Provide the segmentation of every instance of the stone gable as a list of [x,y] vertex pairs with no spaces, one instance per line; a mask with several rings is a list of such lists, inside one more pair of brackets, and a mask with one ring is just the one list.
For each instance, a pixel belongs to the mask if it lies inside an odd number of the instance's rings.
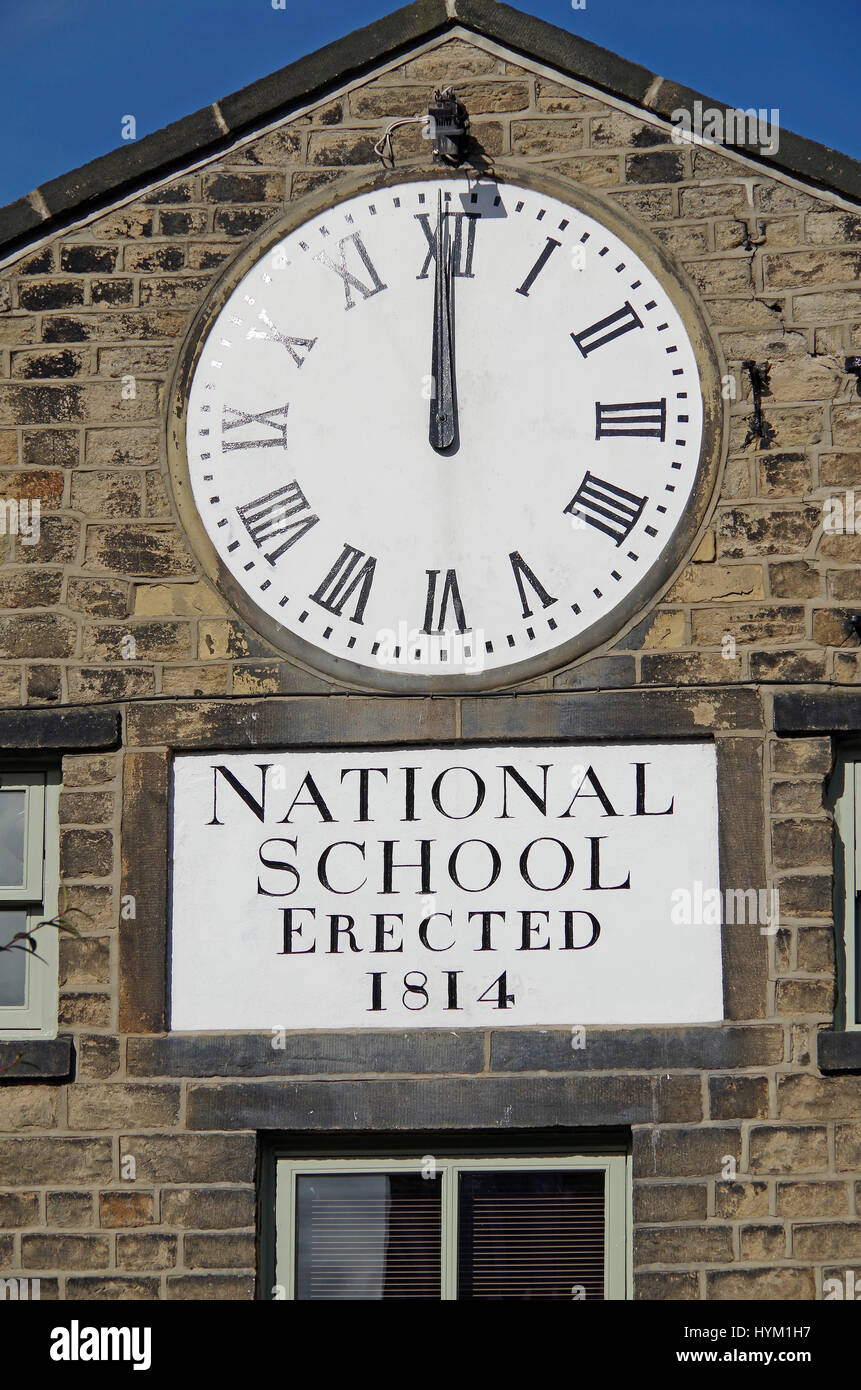
[[[2,1268],[42,1277],[43,1298],[251,1298],[254,1287],[255,1107],[268,1098],[301,1129],[326,1087],[352,1110],[350,1079],[370,1075],[402,1103],[393,1075],[422,1069],[378,1034],[349,1039],[322,1061],[302,1037],[299,1081],[280,1075],[265,1037],[237,1050],[229,1040],[164,1038],[163,987],[166,749],[264,741],[287,729],[296,741],[500,738],[538,729],[543,737],[716,736],[735,798],[724,806],[733,863],[781,889],[781,932],[737,951],[731,983],[732,1027],[676,1029],[668,1052],[650,1051],[648,1029],[623,1052],[610,1029],[580,1066],[565,1035],[498,1035],[444,1057],[439,1070],[503,1082],[516,1119],[548,1069],[547,1123],[563,1105],[598,1124],[627,1123],[612,1086],[637,1090],[634,1138],[636,1297],[663,1299],[809,1299],[861,1244],[855,1201],[861,1149],[858,1076],[822,1076],[816,1067],[816,1029],[831,1021],[835,990],[830,818],[822,799],[833,756],[827,736],[780,740],[771,730],[771,697],[783,687],[853,687],[861,678],[854,614],[861,600],[861,533],[824,532],[823,499],[861,486],[861,398],[844,359],[861,351],[861,210],[726,151],[673,144],[666,119],[613,102],[477,38],[446,37],[109,210],[39,240],[0,271],[0,498],[40,498],[42,540],[0,535],[0,702],[8,711],[107,705],[122,717],[123,745],[71,752],[63,761],[61,864],[68,903],[88,913],[81,939],[61,942],[61,1034],[75,1042],[75,1083],[1,1086],[0,1197]],[[348,691],[279,654],[235,614],[202,571],[178,522],[166,463],[165,415],[178,355],[196,314],[225,268],[288,208],[380,167],[373,148],[391,119],[423,112],[435,89],[451,84],[470,111],[475,158],[486,170],[542,167],[608,201],[651,236],[695,289],[724,358],[732,431],[713,510],[683,569],[646,613],[594,655],[500,697],[394,700]],[[753,407],[747,361],[767,367],[766,442],[749,438]],[[405,175],[429,156],[418,126],[394,134],[396,164]],[[135,922],[120,921],[127,894],[139,904]],[[737,1180],[720,1178],[726,1154],[736,1161]],[[136,1181],[123,1181],[121,1163],[136,1158]]]

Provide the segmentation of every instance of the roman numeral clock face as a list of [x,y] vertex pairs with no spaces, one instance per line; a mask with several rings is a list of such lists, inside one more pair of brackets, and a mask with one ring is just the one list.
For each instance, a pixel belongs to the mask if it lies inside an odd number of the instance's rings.
[[613,230],[557,198],[516,185],[449,178],[387,185],[327,208],[268,248],[234,286],[198,343],[190,371],[185,418],[186,479],[215,556],[219,583],[274,644],[345,680],[397,689],[503,684],[583,652],[617,632],[676,565],[691,534],[691,503],[701,486],[707,406],[699,361],[677,305],[654,271]]

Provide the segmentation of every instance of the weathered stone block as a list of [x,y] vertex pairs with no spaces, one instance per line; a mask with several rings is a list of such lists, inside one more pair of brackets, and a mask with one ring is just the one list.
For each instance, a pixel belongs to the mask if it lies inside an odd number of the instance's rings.
[[89,1192],[57,1191],[46,1193],[46,1220],[48,1227],[74,1228],[78,1229],[94,1225],[94,1207],[93,1194]]
[[740,644],[777,642],[788,643],[803,640],[806,634],[806,612],[804,608],[786,605],[773,607],[746,608],[724,605],[720,607],[694,609],[691,615],[692,643],[701,646],[721,645],[727,632]]
[[558,155],[567,148],[576,149],[582,147],[584,140],[584,130],[582,120],[570,119],[533,119],[512,122],[511,131],[512,153],[524,157],[538,157],[548,155]]
[[18,297],[19,307],[37,312],[84,304],[84,283],[78,280],[47,279],[35,278],[26,284],[22,284],[19,288]]
[[657,1264],[719,1263],[731,1260],[733,1253],[733,1234],[731,1226],[703,1225],[683,1225],[672,1227],[663,1226],[653,1227],[636,1227],[634,1233],[634,1266]]
[[106,877],[111,873],[113,865],[113,836],[110,831],[100,830],[67,829],[61,833],[60,844],[61,875],[65,878]]
[[778,1112],[782,1119],[850,1119],[859,1113],[861,1098],[861,1077],[820,1077],[809,1074],[800,1074],[778,1077]]
[[201,1270],[210,1269],[254,1269],[256,1261],[256,1243],[254,1233],[219,1233],[213,1234],[200,1234],[186,1235],[183,1240],[183,1255],[185,1266],[189,1269]]
[[826,1259],[853,1260],[861,1257],[861,1221],[833,1223],[821,1222],[810,1225],[797,1225],[793,1227],[792,1242],[793,1256],[798,1259],[822,1260]]
[[65,909],[80,930],[86,932],[108,930],[115,926],[112,890],[109,885],[98,885],[77,884],[64,886],[64,895]]
[[253,1188],[239,1188],[202,1187],[192,1188],[163,1189],[161,1199],[161,1221],[167,1225],[200,1230],[215,1229],[220,1230],[233,1227],[253,1227],[255,1220],[255,1196]]
[[9,658],[48,657],[59,658],[73,656],[77,639],[77,626],[72,620],[56,614],[33,613],[25,617],[10,617],[0,618],[0,657]]
[[764,577],[762,567],[758,565],[736,565],[698,564],[689,566],[682,574],[667,596],[671,600],[679,602],[696,602],[720,599],[764,598]]
[[6,1229],[39,1225],[40,1194],[36,1192],[0,1192],[0,1227]]
[[764,258],[764,273],[767,284],[777,287],[805,287],[824,283],[837,285],[844,281],[849,287],[861,277],[861,248],[855,251],[849,249],[800,251],[770,254]]
[[162,1233],[137,1233],[131,1234],[121,1234],[116,1237],[117,1251],[117,1261],[120,1268],[135,1271],[169,1269],[177,1265],[178,1237]]
[[157,1224],[155,1195],[151,1192],[107,1190],[99,1192],[99,1225],[106,1228],[147,1226]]
[[66,1279],[66,1297],[71,1300],[110,1302],[121,1300],[140,1301],[157,1301],[160,1297],[158,1278],[150,1278],[114,1276],[103,1276],[94,1278],[77,1277]]
[[277,173],[224,172],[204,175],[202,184],[204,200],[211,203],[257,203],[282,201],[285,196],[284,175]]
[[16,609],[42,607],[51,607],[59,604],[62,590],[63,576],[59,571],[30,569],[32,570],[6,570],[0,573],[0,609]]
[[638,1271],[634,1278],[634,1298],[639,1301],[695,1301],[699,1299],[699,1276],[695,1273],[648,1272]]
[[111,1022],[112,1002],[110,995],[93,993],[62,993],[60,998],[58,1018],[61,1027],[78,1028],[108,1028]]
[[799,773],[803,775],[824,777],[830,772],[832,764],[831,738],[822,737],[804,739],[777,739],[772,744],[772,768],[777,773]]
[[688,261],[684,263],[684,268],[693,281],[702,295],[754,294],[749,258],[734,259],[729,256],[706,261]]
[[712,1126],[703,1129],[661,1128],[637,1128],[634,1133],[634,1178],[657,1177],[719,1177],[727,1156],[733,1157],[738,1166],[741,1156],[741,1136],[738,1127]]
[[646,184],[666,184],[680,181],[686,177],[687,169],[686,152],[678,150],[668,149],[646,153],[630,154],[625,157],[625,181],[629,183]]
[[30,380],[57,378],[69,378],[88,373],[89,367],[89,355],[72,349],[67,349],[60,351],[48,351],[40,350],[12,353],[10,376],[14,378]]
[[124,267],[126,271],[139,272],[165,271],[167,272],[178,271],[184,268],[185,260],[184,247],[173,244],[158,242],[151,243],[138,245],[131,244],[126,247],[124,253]]
[[709,1082],[710,1114],[713,1119],[724,1120],[767,1117],[769,1109],[769,1094],[767,1077],[710,1077]]
[[95,753],[67,755],[63,758],[63,784],[65,788],[77,788],[102,786],[115,780],[119,771],[119,760],[117,754]]
[[186,237],[198,235],[205,233],[208,227],[209,214],[207,209],[197,209],[186,211],[162,211],[159,215],[159,228],[161,235],[168,237]]
[[120,1046],[118,1039],[104,1035],[95,1034],[79,1036],[76,1041],[78,1058],[78,1078],[85,1080],[102,1080],[116,1075],[119,1071],[121,1063]]
[[183,659],[191,656],[191,628],[189,623],[170,620],[144,622],[134,621],[127,626],[114,624],[84,625],[81,646],[81,657],[88,661],[129,662]]
[[132,305],[135,301],[135,285],[133,279],[117,276],[112,278],[94,280],[90,281],[90,301],[95,307],[103,304],[110,305]]
[[62,1271],[87,1270],[106,1268],[109,1264],[110,1246],[107,1238],[95,1235],[24,1234],[21,1239],[21,1265],[24,1270],[43,1270],[57,1269]]
[[740,1257],[743,1262],[762,1260],[780,1260],[787,1255],[787,1231],[783,1223],[774,1223],[743,1227],[740,1232]]
[[853,622],[854,610],[834,608],[813,609],[812,622],[813,640],[824,646],[841,646],[855,637]]
[[116,269],[118,257],[118,247],[108,245],[87,243],[67,244],[61,247],[61,270],[72,274],[111,273]]
[[114,580],[88,580],[72,578],[68,581],[66,602],[68,607],[74,611],[87,614],[92,617],[120,617],[127,616],[130,610],[130,588],[129,584]]
[[195,574],[196,566],[184,540],[176,527],[155,527],[150,523],[144,525],[135,524],[119,526],[87,526],[86,563],[90,569],[107,570],[117,574],[143,578],[182,577]]
[[110,943],[108,938],[91,938],[77,939],[64,936],[60,941],[60,984],[62,988],[77,989],[110,985]]
[[828,1167],[827,1134],[824,1126],[755,1126],[750,1133],[750,1172],[755,1173],[776,1173],[784,1175],[791,1172],[812,1172],[824,1169]]
[[57,1124],[60,1093],[57,1088],[32,1085],[17,1084],[0,1087],[0,1129],[9,1132],[32,1129],[53,1129]]
[[[235,165],[270,166],[280,167],[285,164],[302,163],[304,155],[304,131],[289,125],[260,136],[242,149],[231,153],[231,163]],[[202,211],[182,214],[161,214],[161,230],[164,235],[188,235],[202,232],[205,228],[195,220],[206,213]],[[315,125],[339,124],[343,114],[341,103],[333,103],[335,120],[327,119],[320,109],[315,113]],[[188,224],[180,232],[178,223],[174,228],[172,218],[188,218]]]
[[793,684],[812,682],[824,679],[825,675],[826,658],[824,653],[784,652],[751,652],[749,659],[750,680],[760,682],[785,682]]
[[620,157],[614,154],[596,154],[571,155],[548,164],[548,168],[587,187],[612,187],[620,183]]
[[775,555],[796,553],[807,548],[821,519],[819,508],[810,506],[787,507],[777,510],[750,504],[719,511],[717,517],[718,550],[721,558],[749,559],[751,555]]
[[817,780],[811,781],[785,781],[773,782],[771,792],[771,805],[773,813],[782,814],[818,815],[823,809],[823,789],[821,781]]
[[222,1183],[253,1181],[256,1156],[256,1142],[253,1134],[194,1133],[171,1136],[132,1135],[122,1136],[120,1140],[121,1158],[130,1155],[136,1159],[137,1181],[179,1183],[209,1182]]
[[255,1280],[252,1275],[210,1275],[183,1275],[167,1277],[167,1296],[169,1300],[221,1301],[230,1300],[248,1301],[254,1298]]
[[132,1084],[92,1084],[73,1087],[68,1098],[70,1127],[81,1130],[108,1130],[127,1126],[132,1123],[141,1128],[156,1128],[173,1126],[179,1121],[180,1091],[179,1085],[136,1083]]
[[134,597],[134,612],[136,616],[208,616],[225,612],[226,606],[223,600],[210,585],[202,582],[164,585],[136,585]]
[[760,454],[757,459],[757,492],[760,496],[782,498],[793,498],[808,492],[812,487],[812,471],[810,463],[805,454],[799,452],[791,453]]
[[134,473],[112,473],[101,471],[77,471],[73,477],[71,491],[71,508],[88,517],[108,516],[113,517],[130,516],[141,516],[143,491],[141,475]]
[[[209,277],[202,275],[177,275],[173,277],[164,276],[145,279],[140,281],[140,301],[142,306],[195,307],[201,302],[209,284]],[[145,382],[139,384],[138,391],[146,386]]]
[[768,565],[769,582],[772,595],[781,598],[805,598],[817,596],[821,592],[822,576],[820,571],[807,560],[775,562]]
[[159,461],[159,443],[157,431],[144,428],[138,429],[110,429],[88,429],[86,434],[85,459],[87,467],[115,470],[136,466],[148,466],[157,465]]
[[[449,81],[495,72],[498,67],[498,60],[494,55],[466,41],[451,40],[410,61],[405,66],[405,75],[412,80],[438,82],[440,73],[444,72]],[[555,89],[556,84],[546,83],[548,87]],[[567,87],[559,90],[567,92]]]
[[845,1182],[804,1182],[789,1181],[776,1183],[776,1214],[787,1217],[815,1217],[842,1216],[848,1213],[849,1188]]
[[815,1279],[813,1270],[793,1267],[765,1267],[741,1270],[707,1271],[706,1276],[707,1298],[713,1300],[739,1300],[748,1302],[813,1300],[815,1296]]
[[831,1014],[834,1005],[835,987],[833,981],[789,980],[779,980],[775,989],[775,1007],[778,1014],[796,1016],[806,1014],[816,1015],[822,1018]]
[[384,119],[388,122],[399,118],[426,114],[428,106],[433,97],[433,87],[429,85],[396,85],[389,77],[373,81],[351,92],[349,100],[352,117],[360,119]]
[[635,1223],[650,1223],[706,1220],[708,1195],[706,1185],[691,1183],[652,1183],[636,1182],[633,1194]]
[[768,1215],[769,1210],[769,1184],[762,1181],[736,1181],[718,1180],[715,1185],[715,1215],[720,1218],[729,1219],[745,1218]]
[[200,699],[205,696],[223,696],[228,693],[229,667],[225,665],[207,665],[205,666],[175,666],[165,667],[162,676],[162,693],[166,696],[179,696]]

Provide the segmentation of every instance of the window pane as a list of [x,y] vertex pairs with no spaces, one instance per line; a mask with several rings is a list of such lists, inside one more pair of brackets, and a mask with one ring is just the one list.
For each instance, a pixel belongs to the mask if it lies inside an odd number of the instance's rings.
[[324,1300],[441,1299],[441,1179],[424,1177],[418,1173],[398,1174],[314,1174],[297,1176],[296,1296],[297,1300]]
[[[24,1006],[26,1002],[26,980],[27,958],[22,950],[0,951],[0,1007]],[[6,945],[17,932],[27,930],[27,913],[23,911],[5,911],[0,914],[0,945]]]
[[15,886],[23,884],[24,879],[26,811],[26,793],[22,790],[0,790],[0,885]]
[[462,1172],[459,1176],[459,1270],[458,1299],[603,1299],[605,1235],[604,1204],[604,1173],[539,1170],[519,1172]]

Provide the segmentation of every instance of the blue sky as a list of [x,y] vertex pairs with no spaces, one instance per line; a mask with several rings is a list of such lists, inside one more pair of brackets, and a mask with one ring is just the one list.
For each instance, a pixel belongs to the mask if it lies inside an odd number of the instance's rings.
[[[0,205],[120,144],[122,117],[134,114],[139,138],[398,8],[385,0],[286,0],[286,9],[275,10],[268,0],[0,0],[0,30],[3,46],[3,142],[0,157]],[[779,108],[780,125],[861,159],[861,140],[856,101],[861,43],[860,0],[644,0],[586,0],[586,9],[573,9],[570,0],[519,0],[518,7],[731,106]]]

